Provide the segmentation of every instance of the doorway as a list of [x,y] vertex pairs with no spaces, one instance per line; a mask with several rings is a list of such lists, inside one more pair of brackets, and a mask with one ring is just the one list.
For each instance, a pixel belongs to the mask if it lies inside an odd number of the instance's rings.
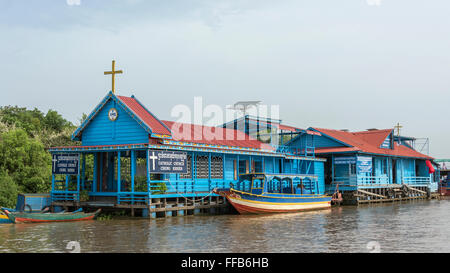
[[113,192],[117,191],[117,185],[114,178],[115,170],[115,162],[116,152],[102,152],[98,153],[97,160],[98,171],[97,172],[97,192]]

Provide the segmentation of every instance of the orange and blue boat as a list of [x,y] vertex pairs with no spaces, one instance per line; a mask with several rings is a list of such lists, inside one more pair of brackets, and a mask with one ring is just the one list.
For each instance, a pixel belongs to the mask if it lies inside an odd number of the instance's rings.
[[227,198],[228,202],[241,214],[255,214],[270,213],[293,212],[305,211],[310,210],[327,209],[331,208],[332,197],[327,195],[319,194],[319,190],[316,176],[312,175],[267,174],[261,173],[242,174],[236,186],[232,184],[229,189],[215,189],[214,192]]

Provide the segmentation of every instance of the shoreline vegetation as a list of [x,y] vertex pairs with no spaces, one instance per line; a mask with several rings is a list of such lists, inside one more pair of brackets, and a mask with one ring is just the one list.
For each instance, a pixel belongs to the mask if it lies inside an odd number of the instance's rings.
[[[77,126],[65,119],[54,110],[50,110],[45,114],[37,108],[31,110],[16,106],[0,106],[0,206],[5,207],[15,207],[18,193],[48,193],[51,189],[51,156],[48,150],[51,147],[60,146],[79,145],[79,143],[71,140],[71,135]],[[87,117],[84,113],[79,124]]]

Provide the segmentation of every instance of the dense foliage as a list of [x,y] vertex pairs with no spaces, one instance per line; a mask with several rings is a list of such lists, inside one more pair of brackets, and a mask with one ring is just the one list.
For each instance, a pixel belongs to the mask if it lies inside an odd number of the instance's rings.
[[15,205],[18,193],[44,193],[50,191],[51,183],[51,156],[47,149],[51,147],[70,145],[76,144],[70,138],[71,134],[76,128],[72,123],[66,120],[54,110],[50,110],[45,114],[36,108],[32,110],[15,106],[0,107],[0,206],[11,207]]

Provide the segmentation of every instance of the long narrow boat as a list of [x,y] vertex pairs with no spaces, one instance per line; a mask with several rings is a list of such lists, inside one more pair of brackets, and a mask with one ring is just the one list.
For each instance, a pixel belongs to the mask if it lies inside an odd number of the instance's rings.
[[266,213],[295,212],[308,210],[327,209],[331,207],[331,196],[322,195],[318,193],[317,177],[310,175],[263,174],[258,173],[241,175],[238,183],[235,188],[233,184],[230,189],[218,189],[214,190],[215,193],[227,198],[228,202],[241,214],[257,214]]
[[8,217],[11,222],[16,223],[32,223],[55,222],[59,222],[78,221],[91,220],[95,218],[99,214],[101,210],[99,209],[92,213],[77,212],[73,213],[32,213],[14,212],[10,212],[6,210],[3,210]]

